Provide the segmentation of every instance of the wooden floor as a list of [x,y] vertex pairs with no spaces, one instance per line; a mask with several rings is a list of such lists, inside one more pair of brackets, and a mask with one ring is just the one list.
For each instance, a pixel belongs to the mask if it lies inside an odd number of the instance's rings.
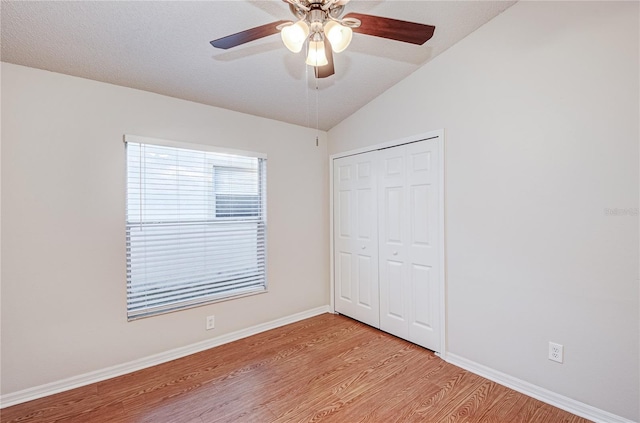
[[2,422],[114,422],[197,423],[220,422],[459,422],[551,423],[555,422],[582,423],[588,421],[501,386],[445,362],[429,351],[344,317],[325,314],[184,358],[102,382],[4,409],[0,414]]

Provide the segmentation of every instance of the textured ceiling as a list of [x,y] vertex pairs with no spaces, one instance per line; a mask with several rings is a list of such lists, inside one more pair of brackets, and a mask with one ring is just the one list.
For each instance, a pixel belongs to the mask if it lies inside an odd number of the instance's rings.
[[349,49],[334,56],[336,75],[315,81],[312,68],[305,66],[303,53],[290,53],[275,35],[228,50],[215,49],[209,44],[210,40],[274,21],[293,18],[286,3],[275,1],[214,1],[202,2],[180,1],[1,1],[1,60],[8,62],[144,90],[300,125],[328,130],[396,83],[513,4],[509,1],[350,1],[345,12],[358,12],[435,25],[435,36],[422,47],[355,33]]

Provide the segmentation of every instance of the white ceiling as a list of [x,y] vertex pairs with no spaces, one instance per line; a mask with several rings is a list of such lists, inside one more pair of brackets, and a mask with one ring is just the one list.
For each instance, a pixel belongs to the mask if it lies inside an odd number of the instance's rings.
[[436,26],[435,36],[422,47],[355,33],[346,52],[334,55],[336,75],[318,81],[318,91],[312,69],[305,66],[303,53],[295,54],[285,49],[278,34],[228,50],[214,49],[209,41],[246,29],[282,19],[293,19],[287,4],[281,1],[237,1],[1,1],[1,60],[8,62],[144,90],[309,127],[317,127],[328,130],[387,89],[515,3],[510,1],[351,1],[344,12],[357,12],[423,23]]

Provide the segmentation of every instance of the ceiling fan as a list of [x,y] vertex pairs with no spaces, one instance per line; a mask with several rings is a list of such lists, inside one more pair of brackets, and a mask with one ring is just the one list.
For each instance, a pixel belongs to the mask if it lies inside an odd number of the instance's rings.
[[290,10],[297,19],[296,22],[283,20],[256,27],[214,40],[210,42],[215,48],[228,49],[280,32],[286,48],[295,53],[300,52],[308,39],[307,64],[314,67],[316,78],[325,78],[334,74],[333,52],[339,53],[346,49],[351,40],[353,32],[419,45],[423,44],[434,35],[435,26],[388,18],[356,13],[350,13],[341,18],[345,6],[349,0],[282,0],[289,4]]

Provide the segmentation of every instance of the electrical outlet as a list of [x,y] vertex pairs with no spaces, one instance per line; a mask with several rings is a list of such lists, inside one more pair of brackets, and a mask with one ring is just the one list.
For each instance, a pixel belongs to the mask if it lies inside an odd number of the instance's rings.
[[211,315],[206,317],[206,330],[209,330],[214,329],[215,325],[215,316],[213,315]]
[[548,356],[549,360],[555,361],[561,363],[563,363],[563,345],[551,342],[549,342],[549,351]]

